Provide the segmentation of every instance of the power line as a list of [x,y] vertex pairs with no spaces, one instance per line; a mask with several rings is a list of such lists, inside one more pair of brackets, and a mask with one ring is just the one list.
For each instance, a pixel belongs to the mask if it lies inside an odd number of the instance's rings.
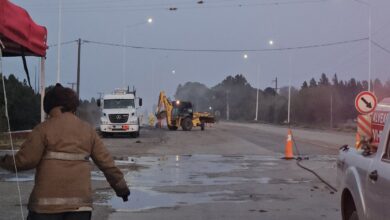
[[[75,43],[79,40],[71,40],[73,41],[69,41],[61,42],[61,45],[65,45],[73,43]],[[51,47],[57,46],[59,44],[57,43],[53,44],[48,45],[49,49]]]
[[250,52],[264,52],[279,51],[298,50],[314,48],[326,47],[347,44],[354,43],[364,41],[369,39],[366,37],[357,39],[349,40],[334,42],[318,44],[309,45],[292,47],[272,48],[250,49],[192,49],[176,48],[154,47],[138,46],[115,43],[102,42],[100,41],[83,40],[84,43],[87,43],[99,45],[117,47],[123,47],[136,49],[151,50],[165,51],[182,52],[206,52],[227,53]]
[[385,52],[389,54],[390,54],[390,50],[386,48],[378,43],[374,41],[371,41],[372,45],[373,44],[384,51]]
[[[285,5],[304,4],[321,3],[329,0],[296,0],[294,1],[276,1],[272,2],[252,3],[241,3],[222,1],[224,2],[209,2],[201,4],[197,4],[194,2],[184,2],[172,3],[148,4],[128,5],[124,4],[106,5],[98,5],[94,4],[89,6],[87,5],[82,5],[78,6],[73,4],[69,7],[63,7],[63,11],[74,12],[92,12],[98,10],[115,10],[122,11],[120,10],[133,11],[140,11],[163,10],[170,10],[171,8],[175,8],[178,10],[201,9],[208,9],[231,8],[258,7],[267,6],[278,6]],[[58,7],[53,5],[53,7],[41,6],[35,6],[35,8],[46,9],[53,9]]]

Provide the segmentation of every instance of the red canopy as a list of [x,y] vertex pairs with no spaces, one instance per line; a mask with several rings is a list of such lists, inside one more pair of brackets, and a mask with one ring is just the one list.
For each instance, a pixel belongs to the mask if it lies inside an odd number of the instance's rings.
[[47,31],[45,27],[37,25],[30,17],[26,10],[12,3],[7,0],[0,0],[0,39],[3,43],[5,47],[3,50],[3,56],[20,56],[20,55],[45,57],[46,55],[47,43],[46,45],[47,37]]

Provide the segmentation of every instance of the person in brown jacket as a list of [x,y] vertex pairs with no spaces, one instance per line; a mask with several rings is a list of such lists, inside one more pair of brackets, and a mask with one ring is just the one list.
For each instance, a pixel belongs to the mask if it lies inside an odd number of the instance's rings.
[[[114,161],[93,127],[81,120],[74,114],[79,103],[77,96],[73,90],[63,87],[57,83],[54,88],[47,92],[44,101],[44,110],[50,116],[47,120],[34,128],[15,156],[17,171],[36,169],[35,176],[35,184],[30,196],[28,206],[29,214],[27,220],[45,219],[58,220],[68,220],[75,219],[80,220],[91,219],[92,204],[91,173],[92,166],[89,157],[104,174],[111,187],[115,190],[117,196],[122,197],[123,201],[127,201],[130,192],[122,173],[115,165]],[[14,172],[15,166],[12,156],[7,155],[0,158],[0,167]]]

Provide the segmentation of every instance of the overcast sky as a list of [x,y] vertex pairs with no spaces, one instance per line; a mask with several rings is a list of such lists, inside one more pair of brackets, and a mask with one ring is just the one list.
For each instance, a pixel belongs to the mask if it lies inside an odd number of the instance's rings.
[[[63,0],[62,33],[62,42],[81,39],[122,44],[123,27],[145,22],[149,17],[153,17],[153,23],[126,28],[127,44],[137,46],[188,49],[245,50],[296,47],[329,43],[359,39],[368,37],[368,7],[353,0],[205,0],[203,4],[199,5],[196,0]],[[256,52],[247,52],[249,59],[243,59],[244,52],[185,52],[127,49],[125,83],[136,87],[148,107],[157,102],[158,91],[164,90],[172,97],[178,84],[190,81],[197,81],[212,87],[229,75],[244,74],[253,86],[257,86],[256,73],[260,74],[259,84],[261,89],[272,85],[272,80],[277,76],[282,87],[288,85],[290,74],[293,86],[300,86],[303,81],[314,77],[318,79],[323,72],[329,75],[337,73],[340,79],[348,79],[354,77],[360,80],[366,80],[368,76],[368,40],[334,46],[295,50]],[[98,92],[110,92],[115,88],[122,87],[122,48],[83,43],[82,47],[81,68],[81,98],[97,97]],[[16,4],[25,8],[37,23],[48,28],[48,44],[56,44],[58,35],[58,0],[37,0],[31,1],[11,0]],[[372,8],[372,40],[390,50],[390,0],[373,0],[369,2]],[[76,81],[77,43],[62,46],[61,71],[61,83],[65,84]],[[372,51],[372,76],[386,81],[390,79],[390,55],[373,44]],[[46,85],[56,83],[57,57],[57,47],[50,47],[47,54]],[[6,58],[3,66],[5,74],[14,73],[21,79],[25,78],[21,58]],[[34,85],[34,67],[38,65],[38,58],[28,58],[32,81]],[[168,7],[177,7],[177,11],[169,11]],[[273,47],[268,44],[269,40],[275,41]]]

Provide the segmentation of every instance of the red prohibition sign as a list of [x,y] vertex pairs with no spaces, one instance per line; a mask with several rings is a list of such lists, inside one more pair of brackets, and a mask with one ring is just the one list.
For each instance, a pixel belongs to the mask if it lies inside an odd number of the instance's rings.
[[363,91],[358,94],[355,100],[355,106],[358,112],[362,114],[367,114],[372,113],[375,109],[377,105],[377,99],[375,95],[371,92],[367,91]]

